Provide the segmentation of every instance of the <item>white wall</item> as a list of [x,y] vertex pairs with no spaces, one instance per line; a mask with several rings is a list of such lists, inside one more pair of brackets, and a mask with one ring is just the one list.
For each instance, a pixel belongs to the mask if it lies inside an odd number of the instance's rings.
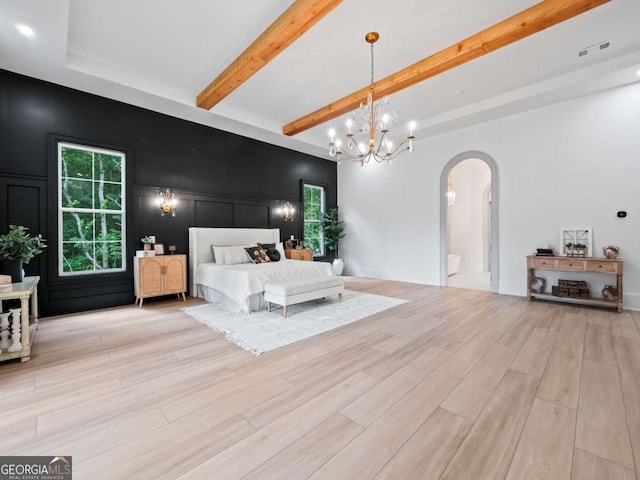
[[488,208],[486,201],[486,190],[489,186],[491,179],[491,172],[489,167],[484,161],[471,158],[461,162],[453,168],[449,176],[449,180],[452,184],[456,193],[455,203],[449,207],[450,237],[451,252],[462,256],[459,271],[464,272],[480,272],[485,271],[486,258],[488,254],[488,236],[485,225],[487,221],[486,215]]
[[[522,295],[526,293],[525,255],[533,253],[536,247],[549,246],[558,250],[560,228],[570,226],[592,226],[594,249],[599,256],[603,246],[612,244],[621,247],[620,258],[625,260],[625,307],[640,309],[640,82],[627,86],[579,98],[419,141],[412,159],[400,157],[391,165],[377,164],[360,167],[355,164],[343,162],[338,171],[338,199],[347,234],[342,249],[347,273],[439,285],[439,179],[445,164],[456,155],[468,151],[481,151],[494,158],[498,165],[500,178],[500,293]],[[626,220],[615,217],[618,210],[627,210]]]

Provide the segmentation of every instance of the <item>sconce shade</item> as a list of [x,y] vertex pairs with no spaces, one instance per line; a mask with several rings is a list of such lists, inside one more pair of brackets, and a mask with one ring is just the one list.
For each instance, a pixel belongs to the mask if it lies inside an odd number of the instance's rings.
[[169,189],[164,189],[159,191],[159,198],[158,202],[160,207],[162,217],[168,214],[172,214],[170,215],[175,218],[176,214],[177,200],[173,191]]
[[287,221],[293,221],[295,210],[295,209],[291,203],[287,201],[282,208],[282,212],[284,220]]

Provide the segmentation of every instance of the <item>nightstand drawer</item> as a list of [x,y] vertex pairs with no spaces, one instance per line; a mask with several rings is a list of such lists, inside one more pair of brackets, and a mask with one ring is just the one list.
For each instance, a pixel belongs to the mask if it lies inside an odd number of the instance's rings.
[[555,268],[555,261],[554,259],[544,258],[532,258],[534,259],[530,259],[531,264],[531,268],[544,269],[551,269]]
[[595,260],[597,261],[586,261],[586,271],[593,272],[597,272],[618,273],[618,264],[615,262],[602,262]]
[[585,262],[581,259],[558,259],[558,269],[565,270],[571,270],[584,271],[584,266]]
[[310,249],[285,249],[285,255],[287,259],[296,260],[313,261],[313,251]]

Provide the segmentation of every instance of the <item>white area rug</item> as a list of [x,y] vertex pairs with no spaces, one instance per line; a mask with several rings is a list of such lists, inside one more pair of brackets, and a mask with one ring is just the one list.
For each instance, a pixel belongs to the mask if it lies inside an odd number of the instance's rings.
[[349,290],[345,290],[342,304],[335,295],[322,300],[317,300],[289,306],[287,319],[282,316],[282,308],[274,305],[272,313],[265,310],[251,313],[235,313],[215,304],[206,304],[181,309],[186,313],[219,332],[226,334],[226,338],[246,350],[257,355],[353,322],[382,311],[407,302],[407,300],[387,297]]

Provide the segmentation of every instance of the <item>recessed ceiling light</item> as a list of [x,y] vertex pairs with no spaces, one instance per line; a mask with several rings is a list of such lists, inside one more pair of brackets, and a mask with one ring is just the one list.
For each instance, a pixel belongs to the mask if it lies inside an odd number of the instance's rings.
[[640,71],[639,69],[636,73],[639,77],[640,75]]
[[26,25],[17,23],[19,24],[15,25],[18,31],[23,35],[28,37],[32,37],[34,36],[34,32],[32,28]]
[[453,91],[454,95],[461,95],[465,92],[464,91],[460,89],[457,89]]

